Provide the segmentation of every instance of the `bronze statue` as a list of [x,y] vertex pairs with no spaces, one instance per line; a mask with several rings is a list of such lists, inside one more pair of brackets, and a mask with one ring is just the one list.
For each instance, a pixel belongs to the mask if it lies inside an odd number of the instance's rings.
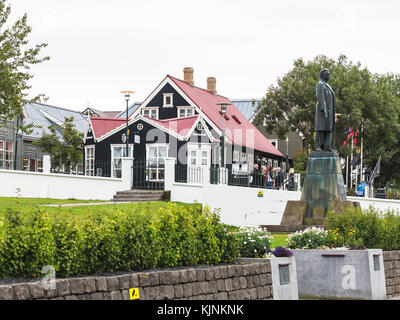
[[332,151],[331,146],[331,134],[335,129],[335,96],[334,92],[327,82],[330,80],[330,75],[329,70],[325,69],[320,72],[320,76],[321,80],[319,82],[316,86],[317,103],[316,107],[315,122],[316,139],[315,140],[315,151]]

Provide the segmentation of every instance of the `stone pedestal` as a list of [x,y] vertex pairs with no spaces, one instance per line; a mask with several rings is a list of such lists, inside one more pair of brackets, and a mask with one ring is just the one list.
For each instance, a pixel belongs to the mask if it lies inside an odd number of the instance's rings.
[[288,201],[286,208],[280,225],[325,225],[326,210],[330,209],[339,212],[341,208],[349,206],[359,205],[359,203],[354,203],[346,200],[346,194],[340,162],[337,151],[315,151],[310,153],[308,161],[307,171],[305,177],[302,195],[300,201]]

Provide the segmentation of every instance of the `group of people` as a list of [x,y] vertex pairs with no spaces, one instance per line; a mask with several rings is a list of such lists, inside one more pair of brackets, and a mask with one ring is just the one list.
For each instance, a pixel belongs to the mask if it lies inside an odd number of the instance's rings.
[[274,168],[268,165],[261,172],[259,164],[254,164],[254,172],[255,172],[263,176],[263,185],[270,189],[285,189],[285,183],[287,190],[294,189],[294,170],[292,167],[289,171],[289,176],[286,182],[285,175],[282,171],[280,167]]

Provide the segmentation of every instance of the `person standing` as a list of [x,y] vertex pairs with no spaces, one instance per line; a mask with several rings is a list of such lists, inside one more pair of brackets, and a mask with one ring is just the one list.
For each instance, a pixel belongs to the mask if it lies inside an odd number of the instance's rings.
[[280,167],[279,166],[276,170],[277,173],[275,181],[275,185],[277,189],[281,189],[282,187],[283,182],[284,184],[284,177]]

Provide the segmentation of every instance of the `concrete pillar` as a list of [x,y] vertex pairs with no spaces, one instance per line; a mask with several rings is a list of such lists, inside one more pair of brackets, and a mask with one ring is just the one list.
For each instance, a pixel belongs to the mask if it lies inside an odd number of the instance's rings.
[[165,170],[164,177],[165,183],[164,181],[166,191],[171,191],[172,189],[173,184],[175,181],[175,170],[176,158],[168,157],[164,159],[165,163]]
[[133,181],[133,168],[132,170],[133,162],[134,158],[130,157],[124,157],[126,158],[122,158],[122,171],[121,176],[123,184],[125,190],[129,190],[132,189]]
[[45,173],[49,174],[51,171],[51,156],[46,154],[47,155],[43,155],[43,173]]

